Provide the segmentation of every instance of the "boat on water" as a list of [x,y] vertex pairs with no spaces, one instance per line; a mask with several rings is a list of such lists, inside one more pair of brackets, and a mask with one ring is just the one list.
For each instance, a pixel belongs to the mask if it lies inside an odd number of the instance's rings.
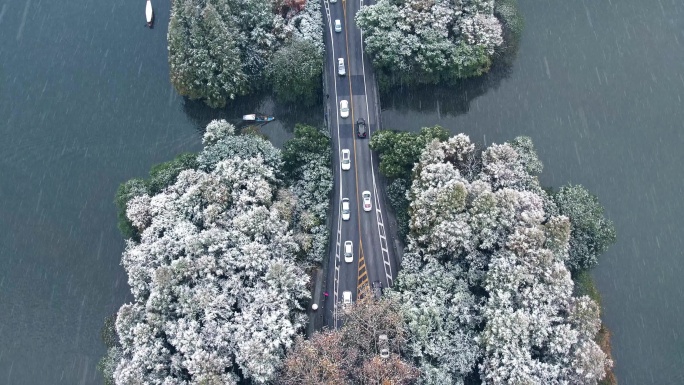
[[151,28],[153,27],[154,18],[154,14],[151,2],[151,0],[147,0],[146,3],[146,10],[145,10],[147,26]]
[[271,116],[256,114],[249,114],[247,115],[243,115],[243,121],[265,122],[269,122],[274,120],[276,118],[272,116]]

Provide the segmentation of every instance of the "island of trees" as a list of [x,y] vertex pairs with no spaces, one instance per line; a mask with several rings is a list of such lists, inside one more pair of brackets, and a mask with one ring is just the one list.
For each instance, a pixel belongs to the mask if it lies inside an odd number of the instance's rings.
[[523,24],[522,19],[518,13],[516,0],[377,0],[374,5],[362,7],[356,16],[356,23],[363,30],[365,47],[369,54],[382,84],[450,84],[462,79],[481,75],[489,71],[495,56],[516,51]]
[[[529,138],[520,137],[510,142],[480,150],[464,135],[451,136],[441,127],[424,128],[419,134],[380,131],[370,141],[381,158],[381,170],[390,180],[390,198],[400,221],[406,221],[406,248],[396,285],[379,300],[361,301],[343,313],[343,328],[316,332],[307,340],[302,335],[310,291],[308,271],[326,255],[327,233],[325,221],[332,184],[329,139],[316,128],[300,125],[282,152],[257,135],[235,135],[233,125],[216,120],[207,127],[204,150],[196,155],[181,155],[175,160],[153,168],[147,180],[134,179],[122,185],[116,197],[123,214],[120,227],[130,237],[122,259],[135,301],[121,307],[108,333],[109,354],[99,364],[111,384],[375,384],[385,380],[397,384],[597,384],[610,378],[611,361],[596,297],[592,299],[587,273],[616,236],[597,199],[580,186],[567,186],[553,192],[540,186],[536,176],[543,170]],[[390,357],[380,358],[378,337],[387,334]]]
[[322,15],[319,1],[289,0],[173,0],[168,36],[169,61],[171,82],[179,94],[194,99],[201,99],[214,108],[225,106],[226,102],[239,96],[262,90],[273,91],[279,101],[309,105],[320,99],[322,85],[323,53]]
[[306,322],[304,310],[310,295],[308,270],[320,263],[327,250],[328,232],[326,223],[332,179],[329,138],[316,128],[300,125],[282,151],[257,135],[235,135],[233,126],[224,121],[214,121],[208,125],[204,138],[205,149],[198,154],[186,154],[153,168],[147,180],[133,179],[121,185],[115,200],[121,212],[120,227],[128,239],[121,261],[127,272],[134,301],[123,306],[105,331],[109,351],[99,366],[109,384],[235,384],[244,379],[257,383],[268,383],[275,379],[285,353]]
[[[214,108],[224,107],[228,100],[257,91],[272,91],[279,102],[312,106],[321,96],[324,45],[322,15],[319,0],[173,0],[168,36],[169,61],[171,82],[179,93],[192,99],[201,99]],[[365,47],[372,60],[381,84],[447,84],[486,73],[497,57],[504,59],[516,51],[523,23],[514,0],[378,0],[374,5],[362,6],[356,17],[356,23],[363,30]]]

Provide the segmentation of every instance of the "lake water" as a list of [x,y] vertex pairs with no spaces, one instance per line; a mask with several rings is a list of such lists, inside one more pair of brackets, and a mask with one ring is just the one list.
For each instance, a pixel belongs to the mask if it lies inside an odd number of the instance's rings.
[[684,385],[684,172],[684,13],[684,3],[679,0],[642,1],[638,0],[568,1],[518,0],[527,23],[517,59],[508,71],[499,71],[483,80],[468,82],[458,89],[394,94],[383,98],[383,127],[410,130],[438,123],[454,133],[464,132],[480,143],[500,143],[519,135],[531,136],[545,168],[541,178],[542,184],[558,187],[567,183],[582,184],[599,197],[608,215],[615,223],[619,240],[603,257],[594,274],[603,298],[604,319],[614,334],[612,341],[618,382],[625,385],[663,384]]
[[[180,152],[200,150],[201,128],[212,118],[223,117],[236,121],[242,114],[257,111],[275,114],[279,119],[262,130],[280,145],[296,121],[320,122],[320,107],[307,111],[281,111],[271,102],[252,97],[221,111],[213,111],[178,97],[169,84],[166,41],[169,2],[156,2],[157,25],[152,31],[144,28],[144,2],[75,0],[66,2],[0,0],[0,269],[0,384],[101,384],[95,365],[105,351],[98,336],[104,318],[130,299],[125,274],[119,263],[124,244],[117,230],[113,195],[120,181],[144,176],[153,164],[168,160]],[[532,136],[546,168],[541,180],[546,184],[582,183],[600,197],[618,230],[619,242],[606,253],[596,274],[604,300],[606,321],[614,332],[613,347],[620,384],[684,384],[683,290],[684,262],[681,237],[684,211],[681,171],[683,143],[684,5],[674,0],[647,2],[632,0],[550,2],[541,0],[520,0],[527,25],[517,60],[509,72],[441,93],[439,109],[435,98],[416,95],[384,100],[383,124],[387,127],[409,129],[437,123],[487,143],[504,141],[522,133]]]

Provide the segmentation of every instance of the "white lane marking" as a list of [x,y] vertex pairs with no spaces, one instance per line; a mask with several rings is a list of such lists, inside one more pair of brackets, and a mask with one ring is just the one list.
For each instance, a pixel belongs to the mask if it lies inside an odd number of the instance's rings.
[[[378,225],[378,235],[381,241],[381,252],[384,263],[386,283],[387,287],[391,287],[393,282],[392,273],[388,247],[387,249],[386,237],[382,215],[382,211],[379,209],[380,203],[378,196],[373,164],[373,155],[371,150],[370,152],[372,180],[373,180],[373,193],[376,205],[376,221]],[[367,130],[368,128],[368,137],[371,137],[371,132],[370,115],[368,103],[368,95],[366,79],[365,65],[363,45],[363,32],[359,28],[361,40],[361,47],[362,69],[364,85],[365,99],[366,109],[369,120]],[[363,6],[363,0],[360,0],[360,7]],[[385,246],[382,246],[382,240],[385,239]],[[377,123],[379,130],[379,120],[378,118]]]
[[[338,224],[336,245],[335,266],[334,289],[333,297],[334,301],[333,310],[334,324],[334,328],[337,329],[338,319],[337,313],[338,309],[339,287],[340,255],[341,229],[341,204],[338,208]],[[334,111],[336,119],[337,138],[338,146],[338,159],[341,152],[340,123],[339,113],[338,111],[339,101],[336,81],[337,79],[333,75],[333,81],[335,101]],[[330,64],[335,62],[334,34],[332,28],[332,21],[330,12],[329,1],[325,0],[324,5],[328,22],[328,28],[330,37],[331,59]],[[342,186],[343,182],[342,177],[341,163],[338,161],[339,189],[339,202],[341,202],[343,189]]]

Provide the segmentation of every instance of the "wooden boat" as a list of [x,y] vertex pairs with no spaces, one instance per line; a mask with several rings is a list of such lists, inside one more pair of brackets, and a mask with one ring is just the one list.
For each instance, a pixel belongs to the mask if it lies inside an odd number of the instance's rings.
[[151,0],[147,0],[146,5],[146,10],[145,10],[147,26],[151,28],[152,28],[154,20],[154,14],[151,2]]
[[268,122],[272,121],[276,118],[272,116],[271,116],[255,114],[250,114],[246,115],[243,115],[243,120],[246,121],[264,122]]

